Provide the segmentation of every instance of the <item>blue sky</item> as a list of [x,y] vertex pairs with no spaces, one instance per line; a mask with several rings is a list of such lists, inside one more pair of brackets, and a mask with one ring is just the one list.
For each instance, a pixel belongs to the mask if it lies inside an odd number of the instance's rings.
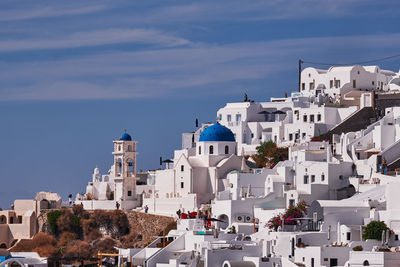
[[[227,102],[242,100],[245,91],[251,99],[261,101],[295,90],[297,85],[297,59],[330,63],[357,62],[400,53],[399,1],[341,0],[321,0],[183,1],[33,1],[1,0],[0,5],[0,145],[0,207],[7,208],[15,198],[32,198],[37,191],[46,190],[60,193],[64,199],[70,193],[83,192],[95,165],[105,173],[112,162],[112,141],[126,129],[139,143],[138,169],[158,169],[158,157],[172,157],[173,150],[180,147],[181,133],[193,130],[196,117],[202,122],[215,120],[217,110]],[[398,71],[400,62],[399,58],[379,63],[380,67]]]

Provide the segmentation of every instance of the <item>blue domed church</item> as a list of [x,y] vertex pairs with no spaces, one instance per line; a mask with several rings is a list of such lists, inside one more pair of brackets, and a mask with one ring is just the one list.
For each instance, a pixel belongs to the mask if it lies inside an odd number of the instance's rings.
[[234,135],[231,130],[217,122],[213,124],[205,124],[194,132],[183,134],[183,148],[174,152],[173,164],[168,164],[167,168],[163,170],[157,170],[155,173],[154,186],[155,190],[150,193],[145,195],[143,199],[143,204],[148,206],[151,210],[160,213],[174,214],[179,208],[183,211],[194,210],[198,209],[201,204],[208,203],[218,195],[218,193],[227,189],[226,178],[228,173],[233,171],[242,169],[242,157],[237,156],[236,149],[237,144]]

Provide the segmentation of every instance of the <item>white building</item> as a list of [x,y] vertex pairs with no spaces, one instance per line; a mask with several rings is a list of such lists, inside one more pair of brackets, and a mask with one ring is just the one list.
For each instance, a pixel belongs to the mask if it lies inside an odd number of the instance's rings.
[[379,66],[362,66],[357,65],[353,66],[336,67],[336,66],[331,67],[327,70],[323,70],[310,67],[303,70],[301,74],[301,91],[308,91],[315,95],[322,94],[326,94],[333,98],[340,97],[352,90],[387,91],[391,89],[389,85],[396,75],[396,73],[392,71],[379,69]]
[[173,167],[162,170],[157,170],[155,174],[153,188],[150,193],[144,194],[143,204],[149,207],[150,212],[155,212],[167,214],[174,214],[179,209],[184,212],[197,210],[203,204],[209,203],[216,195],[219,191],[224,191],[227,186],[223,182],[229,172],[236,170],[241,170],[243,163],[243,158],[236,155],[237,148],[233,133],[227,128],[218,123],[205,127],[201,133],[198,140],[194,145],[184,149],[174,151]]

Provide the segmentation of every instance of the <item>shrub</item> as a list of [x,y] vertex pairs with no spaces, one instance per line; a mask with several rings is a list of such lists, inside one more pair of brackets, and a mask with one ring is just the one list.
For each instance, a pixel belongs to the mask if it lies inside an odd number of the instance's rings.
[[96,239],[100,238],[102,236],[94,219],[92,218],[88,219],[84,219],[81,221],[83,236],[84,240],[89,242]]
[[353,251],[363,251],[363,247],[360,245],[353,247]]
[[70,242],[64,252],[64,257],[70,257],[85,258],[89,258],[91,257],[93,252],[92,249],[88,243],[84,241],[79,240],[75,240],[75,241]]
[[69,210],[65,210],[61,216],[60,215],[57,221],[57,225],[59,232],[63,232],[65,231],[69,232],[73,232],[79,235],[81,234],[81,228],[80,221],[79,217],[75,215]]
[[94,243],[93,245],[96,249],[97,250],[106,253],[116,253],[117,251],[115,248],[116,243],[113,239],[109,238],[104,238],[106,239],[98,240],[100,241]]
[[381,240],[382,238],[382,232],[389,229],[386,224],[382,221],[371,221],[366,227],[362,235],[364,240],[369,239]]
[[74,240],[76,240],[78,239],[78,235],[76,233],[68,232],[63,232],[60,236],[58,241],[57,246],[62,247],[68,246],[67,245],[68,243]]
[[256,154],[252,156],[252,158],[256,163],[259,167],[271,167],[275,166],[278,162],[284,160],[288,158],[288,149],[279,147],[273,142],[271,141],[267,141],[269,142],[264,142],[258,146],[256,148],[257,152]]
[[267,226],[270,229],[277,231],[278,227],[283,225],[283,223],[287,225],[293,225],[297,224],[296,220],[294,219],[303,217],[303,212],[304,214],[307,210],[307,205],[305,201],[301,201],[295,206],[291,206],[286,210],[284,214],[281,214],[276,216],[272,218],[268,221]]
[[77,204],[79,205],[74,205],[72,208],[72,210],[73,214],[77,216],[82,219],[84,218],[87,219],[90,217],[89,213],[83,209],[83,204]]
[[32,240],[34,248],[35,247],[37,247],[46,245],[50,245],[55,246],[57,242],[55,238],[51,235],[47,233],[43,232],[39,232],[34,236]]
[[49,226],[49,230],[55,235],[59,234],[58,233],[58,229],[57,224],[58,219],[63,213],[63,212],[59,210],[54,210],[56,211],[52,211],[48,213],[47,214],[47,221]]

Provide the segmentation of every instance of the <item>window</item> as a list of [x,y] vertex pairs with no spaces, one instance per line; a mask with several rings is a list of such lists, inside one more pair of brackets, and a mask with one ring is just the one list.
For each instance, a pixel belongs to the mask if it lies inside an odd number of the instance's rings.
[[18,216],[18,223],[21,224],[22,224],[22,216]]
[[303,122],[307,122],[307,115],[303,115]]
[[295,205],[295,200],[294,199],[290,199],[289,202],[289,207],[294,207]]
[[323,173],[321,176],[321,181],[324,181],[325,179],[325,175]]
[[292,141],[293,137],[293,135],[291,134],[289,134],[289,140]]
[[370,266],[368,260],[366,260],[363,262],[363,266]]
[[308,77],[311,77],[311,74],[309,72]]
[[229,113],[227,116],[227,121],[230,122],[231,122],[231,115]]
[[236,114],[236,122],[240,122],[241,120],[241,114]]
[[339,175],[339,179],[342,180],[343,179],[343,175]]
[[302,90],[305,90],[305,83],[302,83]]
[[336,80],[335,83],[335,87],[338,88],[340,87],[340,80]]
[[330,88],[333,88],[333,80],[330,80]]
[[376,84],[374,83],[376,82],[372,81],[372,85]]
[[321,114],[318,114],[317,117],[317,121],[321,121]]
[[128,196],[132,196],[132,191],[128,190],[127,196],[128,194]]
[[254,134],[252,132],[251,134],[251,138],[254,138]]
[[396,242],[397,241],[399,240],[399,235],[397,234],[396,233],[394,238]]
[[309,176],[308,175],[304,175],[304,184],[308,184],[308,180]]
[[199,155],[201,155],[201,146],[199,146]]
[[212,144],[209,148],[209,154],[213,154],[214,153]]
[[184,182],[181,182],[181,189],[185,188],[184,187]]
[[310,115],[310,122],[314,122],[314,115]]
[[184,169],[184,165],[181,165],[181,170],[183,173]]
[[353,80],[353,88],[356,88],[356,80]]
[[222,119],[222,114],[218,114],[220,115],[218,117],[221,122]]
[[310,82],[309,85],[310,90],[313,90],[314,88],[314,83],[312,82]]
[[226,144],[225,149],[225,154],[228,154],[229,152],[229,148]]
[[350,241],[351,239],[351,232],[347,232],[346,235],[347,240]]
[[311,182],[314,183],[315,181],[315,175],[311,175]]
[[305,139],[306,135],[306,133],[302,133],[302,138]]

